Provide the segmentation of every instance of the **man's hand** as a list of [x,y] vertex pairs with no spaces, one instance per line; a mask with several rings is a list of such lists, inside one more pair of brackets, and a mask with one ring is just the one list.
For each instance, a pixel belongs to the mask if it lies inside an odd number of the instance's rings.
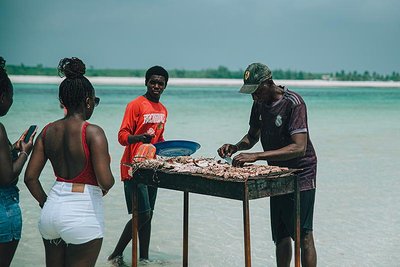
[[238,151],[238,149],[237,145],[228,144],[224,144],[224,145],[220,147],[217,151],[219,155],[221,158],[230,157],[230,156]]
[[234,157],[232,161],[232,165],[236,167],[244,167],[242,166],[246,163],[250,163],[254,162],[258,160],[258,153],[240,153],[240,154]]
[[139,137],[140,142],[145,143],[150,143],[152,139],[154,136],[154,134],[149,134],[145,133],[147,134],[138,135]]
[[145,144],[149,144],[151,141],[151,140],[154,136],[154,134],[142,134],[141,137],[141,142]]
[[151,143],[152,138],[156,135],[152,134],[149,134],[145,133],[146,134],[134,135],[129,135],[128,139],[128,143],[131,144],[140,143],[138,142],[147,143]]

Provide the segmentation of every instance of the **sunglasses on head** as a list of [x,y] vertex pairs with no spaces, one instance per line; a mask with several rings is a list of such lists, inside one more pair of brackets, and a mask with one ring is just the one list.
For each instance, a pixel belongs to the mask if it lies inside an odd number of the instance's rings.
[[95,97],[94,100],[95,107],[97,107],[99,105],[100,99],[99,97]]

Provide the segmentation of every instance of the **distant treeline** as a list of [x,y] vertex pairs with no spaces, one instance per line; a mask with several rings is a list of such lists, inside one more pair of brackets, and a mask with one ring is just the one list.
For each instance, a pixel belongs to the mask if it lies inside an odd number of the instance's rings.
[[[299,80],[311,80],[315,79],[347,81],[400,81],[400,73],[396,72],[392,72],[391,74],[379,74],[375,72],[371,73],[367,71],[359,74],[357,71],[349,72],[342,71],[333,73],[315,73],[299,71],[277,69],[272,71],[274,79]],[[226,67],[220,66],[216,69],[191,70],[177,69],[168,70],[170,77],[177,78],[214,78],[237,79],[241,79],[243,76],[243,70],[233,71],[230,70]],[[45,67],[40,64],[34,67],[22,65],[7,65],[7,72],[11,75],[39,75],[52,76],[57,75],[57,70],[54,68]],[[142,69],[130,70],[132,69],[99,69],[89,68],[85,71],[87,76],[125,77],[144,77],[146,70]]]

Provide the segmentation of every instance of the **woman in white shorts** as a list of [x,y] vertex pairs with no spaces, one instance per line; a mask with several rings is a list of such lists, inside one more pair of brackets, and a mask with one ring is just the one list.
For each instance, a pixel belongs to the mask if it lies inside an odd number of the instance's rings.
[[83,192],[72,192],[73,183],[61,182],[56,181],[49,194],[42,210],[39,225],[39,230],[43,238],[47,240],[57,240],[61,239],[68,244],[82,244],[98,238],[103,238],[104,228],[104,217],[102,197],[103,195],[101,189],[97,186],[84,184]]
[[[88,79],[82,75],[85,73],[85,66],[82,61],[77,58],[63,58],[58,67],[59,73],[66,76],[59,88],[59,101],[67,110],[66,117],[46,125],[36,140],[32,154],[25,173],[25,183],[33,196],[42,208],[39,224],[39,230],[44,241],[47,266],[65,266],[82,267],[95,266],[102,244],[104,229],[104,221],[102,197],[114,185],[114,179],[110,169],[110,159],[107,140],[103,130],[98,126],[86,122],[91,116],[100,99],[95,96],[94,88]],[[39,177],[48,159],[51,163],[56,177],[55,182],[48,196],[42,188]]]

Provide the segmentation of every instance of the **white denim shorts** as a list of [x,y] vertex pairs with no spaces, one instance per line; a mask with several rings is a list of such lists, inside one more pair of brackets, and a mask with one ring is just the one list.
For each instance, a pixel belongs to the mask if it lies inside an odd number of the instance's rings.
[[[104,234],[104,215],[102,195],[101,189],[97,186],[82,184],[76,184],[56,181],[50,192],[42,210],[39,225],[39,230],[44,240],[51,240],[62,239],[68,244],[82,244],[98,238],[103,238]],[[81,191],[76,192],[76,185],[78,185]]]

